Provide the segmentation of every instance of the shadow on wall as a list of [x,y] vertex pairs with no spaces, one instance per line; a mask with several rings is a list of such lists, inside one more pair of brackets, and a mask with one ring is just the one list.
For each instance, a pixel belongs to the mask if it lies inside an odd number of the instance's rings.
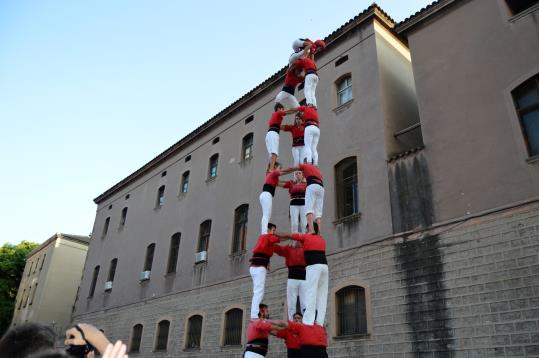
[[430,177],[428,171],[427,161],[421,147],[392,158],[388,164],[392,219],[393,225],[393,232],[396,233],[428,227],[433,223],[434,219],[432,194]]

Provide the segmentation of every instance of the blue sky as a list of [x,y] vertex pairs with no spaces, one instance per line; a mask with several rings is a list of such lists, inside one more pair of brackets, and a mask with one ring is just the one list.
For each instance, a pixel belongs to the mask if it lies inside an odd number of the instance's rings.
[[[6,242],[17,243],[23,240],[42,242],[56,232],[88,235],[92,230],[96,207],[92,199],[137,169],[285,65],[291,50],[291,41],[298,37],[323,38],[369,6],[373,1],[354,0],[324,1],[216,1],[212,3],[196,1],[148,1],[128,0],[106,1],[43,1],[5,0],[0,3],[0,154],[2,169],[0,177],[0,222],[2,226],[0,245]],[[378,5],[399,22],[432,1],[379,0]]]

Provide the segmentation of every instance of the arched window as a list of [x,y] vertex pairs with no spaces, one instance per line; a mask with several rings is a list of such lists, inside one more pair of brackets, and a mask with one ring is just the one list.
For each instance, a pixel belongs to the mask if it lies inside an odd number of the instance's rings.
[[235,209],[234,222],[234,227],[232,247],[232,253],[239,253],[245,250],[246,244],[247,225],[248,219],[248,214],[249,204],[244,204]]
[[167,349],[168,338],[170,325],[170,321],[166,320],[163,320],[158,323],[157,331],[157,335],[155,347],[155,351],[166,351]]
[[106,237],[106,235],[107,235],[110,223],[110,217],[107,217],[104,223],[102,234],[102,238]]
[[348,286],[341,289],[336,292],[336,314],[337,322],[336,332],[337,336],[343,336],[361,334],[367,334],[367,320],[366,309],[365,288],[358,286]]
[[244,161],[251,159],[253,155],[253,133],[250,133],[243,137],[242,142],[242,155],[241,160]]
[[189,177],[190,173],[191,172],[187,171],[182,174],[181,187],[180,193],[187,193],[189,189]]
[[242,332],[243,312],[240,308],[233,308],[225,313],[224,329],[224,333],[223,346],[237,346],[241,345]]
[[167,268],[167,273],[171,273],[176,272],[177,264],[179,253],[179,251],[181,235],[180,233],[176,233],[171,237],[170,244],[169,255],[168,259]]
[[132,332],[132,334],[130,347],[129,352],[132,353],[136,353],[140,352],[141,341],[143,329],[143,325],[141,324],[137,324],[133,327]]
[[217,176],[218,160],[219,155],[218,154],[214,154],[214,155],[210,157],[209,162],[208,179],[212,179],[216,177]]
[[198,243],[197,252],[207,251],[208,249],[211,230],[211,220],[207,220],[200,224],[199,233],[199,238]]
[[512,94],[517,112],[520,120],[521,127],[528,151],[528,156],[534,156],[539,155],[539,74],[537,74],[520,85],[516,89],[512,91]]
[[344,104],[348,102],[353,99],[352,90],[352,79],[350,75],[347,75],[339,80],[336,84],[337,88],[337,104],[340,105]]
[[195,315],[188,318],[187,330],[187,334],[185,348],[188,349],[199,349],[201,344],[201,339],[202,327],[203,317],[200,315]]
[[526,10],[531,7],[538,4],[539,2],[538,0],[506,0],[507,5],[511,11],[512,15],[515,15]]
[[124,207],[122,210],[121,218],[120,223],[120,228],[124,227],[126,222],[127,213],[128,211],[128,207]]
[[156,199],[156,203],[155,207],[157,208],[161,208],[164,204],[165,185],[162,185],[158,190]]
[[355,214],[359,212],[358,197],[357,170],[356,157],[351,157],[343,160],[335,166],[336,186],[337,213],[337,217],[341,218]]
[[144,265],[144,270],[142,271],[151,271],[153,263],[154,254],[155,248],[155,243],[153,243],[147,246],[147,247]]
[[112,286],[111,285],[114,280],[116,269],[118,260],[119,259],[115,258],[111,261],[109,268],[109,270],[107,282],[110,282],[110,284],[106,284],[105,289],[106,291],[110,291],[112,288]]
[[89,297],[93,297],[95,290],[99,273],[100,267],[99,265],[94,268],[91,284],[89,293]]

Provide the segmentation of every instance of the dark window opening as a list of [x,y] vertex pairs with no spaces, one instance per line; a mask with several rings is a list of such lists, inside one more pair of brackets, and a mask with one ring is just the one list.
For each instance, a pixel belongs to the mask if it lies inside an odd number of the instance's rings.
[[164,197],[165,191],[165,187],[164,185],[160,187],[159,188],[157,194],[156,203],[155,207],[157,208],[161,208],[164,204]]
[[242,142],[242,160],[245,161],[253,157],[253,133],[250,133],[243,137]]
[[109,269],[108,277],[107,281],[113,282],[114,280],[116,270],[117,266],[118,259],[116,258],[112,260],[111,261]]
[[215,144],[219,142],[221,140],[219,139],[221,138],[217,137],[212,140],[212,144]]
[[520,85],[512,92],[513,99],[515,104],[516,110],[520,120],[520,124],[526,146],[530,157],[539,155],[539,74],[537,74]]
[[367,320],[366,313],[365,292],[364,288],[357,286],[349,286],[340,290],[336,293],[337,317],[337,336],[343,336],[367,333]]
[[128,211],[128,207],[124,207],[122,210],[121,218],[120,223],[120,227],[121,227],[125,226],[126,222],[127,213]]
[[339,66],[340,65],[348,60],[348,55],[346,55],[340,58],[336,61],[335,62],[335,67]]
[[199,239],[198,243],[197,252],[207,251],[208,249],[211,230],[211,220],[207,220],[200,224],[199,235]]
[[359,212],[358,197],[357,170],[356,159],[357,158],[354,157],[345,159],[336,165],[335,169],[336,177],[336,183],[337,215],[339,219]]
[[225,326],[223,346],[237,346],[241,345],[243,315],[243,311],[240,309],[235,308],[230,310],[225,313]]
[[110,217],[107,217],[105,221],[102,233],[102,236],[103,238],[107,235],[110,223]]
[[179,253],[179,251],[181,235],[180,233],[175,233],[171,238],[169,254],[167,268],[167,273],[171,273],[176,272],[177,264]]
[[145,258],[144,267],[143,271],[151,271],[153,263],[154,254],[155,248],[155,244],[153,243],[149,245],[148,245]]
[[94,295],[95,289],[97,282],[98,277],[100,268],[100,266],[96,266],[94,269],[92,279],[89,293],[89,297],[93,297]]
[[248,117],[245,119],[245,124],[247,124],[251,122],[252,120],[253,122],[254,116],[252,115]]
[[128,194],[125,196],[125,200],[128,200],[130,198],[130,194]]
[[181,183],[181,193],[187,193],[189,189],[189,177],[190,173],[189,171],[185,171],[187,172],[183,173]]
[[201,339],[202,327],[203,317],[199,315],[196,315],[189,318],[188,322],[187,335],[186,344],[185,349],[200,349]]
[[155,349],[157,351],[166,351],[167,349],[168,338],[169,332],[170,322],[167,320],[163,320],[158,323],[157,333],[157,337]]
[[161,173],[161,177],[165,177],[167,175],[167,171],[166,170]]
[[217,176],[218,160],[218,154],[214,154],[211,158],[210,156],[209,164],[208,179],[212,179],[216,177]]
[[531,7],[539,3],[539,0],[506,0],[506,3],[510,10],[513,16],[514,15],[515,15],[526,10]]
[[143,328],[142,324],[138,324],[133,327],[133,329],[131,343],[129,351],[131,353],[135,353],[140,352],[141,341]]
[[246,249],[246,240],[247,230],[248,214],[249,204],[244,204],[235,209],[234,222],[233,242],[232,247],[232,253],[240,253]]
[[187,162],[191,160],[191,155],[187,155],[185,158],[185,162]]

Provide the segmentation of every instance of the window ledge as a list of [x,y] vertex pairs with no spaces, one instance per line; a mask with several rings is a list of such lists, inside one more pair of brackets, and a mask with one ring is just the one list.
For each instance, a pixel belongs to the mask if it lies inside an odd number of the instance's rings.
[[177,274],[177,272],[176,271],[172,272],[166,273],[163,275],[165,278],[175,277]]
[[241,251],[234,253],[230,253],[229,256],[231,258],[235,258],[244,256],[247,252],[247,250],[241,250]]
[[538,163],[539,161],[539,154],[537,155],[535,155],[530,157],[526,159],[526,162],[529,164]]
[[529,8],[517,14],[510,17],[509,17],[508,21],[513,23],[530,14],[538,10],[539,10],[539,4],[535,4]]
[[200,348],[184,348],[183,351],[186,352],[195,352],[200,351]]
[[188,191],[186,192],[180,192],[177,196],[178,199],[180,200],[186,197],[188,193]]
[[125,226],[125,224],[123,225],[119,227],[118,227],[117,231],[120,232],[124,230]]
[[333,109],[333,112],[337,114],[338,114],[343,111],[349,108],[354,101],[353,97],[352,99],[343,104],[340,105]]
[[215,182],[217,177],[217,175],[213,177],[211,177],[206,179],[206,183],[208,183]]
[[221,346],[220,347],[221,351],[231,351],[241,349],[243,349],[243,345],[223,345]]
[[368,333],[363,333],[365,334],[356,334],[340,336],[332,336],[333,340],[340,341],[347,341],[365,339],[370,339],[371,337],[372,336]]
[[162,206],[157,206],[153,208],[154,212],[159,212],[162,208]]
[[335,226],[336,225],[348,222],[356,221],[360,219],[361,217],[361,213],[359,212],[340,218],[339,218],[332,222]]
[[240,160],[238,164],[242,167],[244,167],[251,163],[251,162],[253,158],[253,156],[251,156],[248,158]]

